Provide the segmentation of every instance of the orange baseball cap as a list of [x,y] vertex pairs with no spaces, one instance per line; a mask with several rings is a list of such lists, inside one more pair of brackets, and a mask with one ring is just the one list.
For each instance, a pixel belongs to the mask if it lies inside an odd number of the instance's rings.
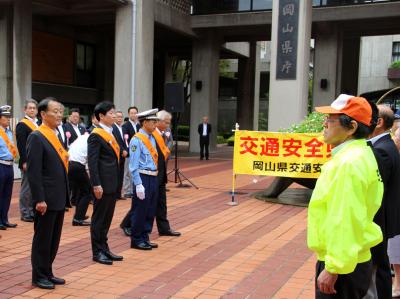
[[372,109],[370,105],[366,99],[362,97],[358,97],[350,95],[345,94],[341,94],[334,100],[330,106],[315,107],[315,111],[326,114],[343,114],[347,115],[355,120],[368,126],[372,125],[371,124],[372,116]]

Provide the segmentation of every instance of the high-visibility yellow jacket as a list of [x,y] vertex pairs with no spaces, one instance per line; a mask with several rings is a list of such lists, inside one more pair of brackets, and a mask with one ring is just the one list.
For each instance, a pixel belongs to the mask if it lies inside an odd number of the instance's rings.
[[383,193],[383,185],[379,172],[377,163],[371,148],[366,143],[365,138],[346,142],[338,147],[333,155],[332,159],[323,166],[310,202],[308,212],[308,247],[317,254],[318,260],[324,261],[326,270],[331,273],[344,274],[353,272],[357,264],[365,262],[371,259],[370,248],[382,242],[382,233],[380,227],[372,221],[381,204]]

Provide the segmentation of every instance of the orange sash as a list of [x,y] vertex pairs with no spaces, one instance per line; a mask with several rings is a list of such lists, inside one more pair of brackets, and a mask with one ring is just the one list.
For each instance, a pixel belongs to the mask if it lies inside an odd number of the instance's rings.
[[102,138],[111,146],[117,157],[117,158],[119,162],[120,156],[120,148],[118,144],[113,135],[109,133],[105,130],[101,128],[94,128],[92,132],[98,135]]
[[157,130],[154,130],[153,135],[159,147],[163,154],[164,158],[165,162],[170,154],[170,151],[168,147],[167,147],[163,138]]
[[149,151],[152,157],[156,167],[158,167],[158,155],[157,151],[153,146],[150,141],[150,139],[144,134],[139,132],[134,135],[134,136],[140,139]]
[[23,123],[27,126],[33,131],[35,131],[37,128],[31,121],[25,118],[24,118],[20,121]]
[[64,148],[57,136],[55,132],[45,124],[42,124],[37,130],[46,138],[56,151],[59,156],[59,157],[64,165],[66,172],[68,173],[69,154],[68,153]]
[[17,154],[17,150],[15,146],[10,140],[4,129],[1,129],[0,127],[0,136],[5,142],[7,147],[11,154],[12,154],[13,158],[16,158]]

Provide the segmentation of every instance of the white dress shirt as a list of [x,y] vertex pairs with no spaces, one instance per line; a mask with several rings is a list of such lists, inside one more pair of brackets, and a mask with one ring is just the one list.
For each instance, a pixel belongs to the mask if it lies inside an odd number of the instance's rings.
[[73,124],[72,122],[71,124],[78,137],[82,135],[80,131],[78,126]]
[[65,134],[64,132],[62,122],[57,128],[60,133],[61,137],[63,141],[64,143],[65,141]]
[[122,139],[124,140],[123,131],[122,130],[122,126],[119,126],[116,122],[115,124],[118,129]]
[[105,130],[110,134],[112,134],[113,131],[112,127],[109,127],[104,124],[100,122],[99,125],[99,126]]
[[136,135],[137,132],[137,123],[136,123],[129,119],[129,121],[133,127]]
[[26,115],[25,114],[25,118],[32,122],[36,127],[38,127],[37,120],[37,118],[33,119],[30,117]]
[[81,164],[86,166],[87,164],[87,143],[88,137],[91,135],[87,134],[85,134],[80,136],[70,145],[68,153],[69,153],[69,161],[79,162]]
[[201,135],[206,136],[207,136],[207,124],[205,123],[203,123],[203,134]]

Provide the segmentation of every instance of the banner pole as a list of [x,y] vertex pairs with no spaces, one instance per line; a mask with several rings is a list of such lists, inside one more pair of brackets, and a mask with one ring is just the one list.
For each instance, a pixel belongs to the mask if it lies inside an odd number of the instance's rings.
[[236,179],[236,175],[233,171],[232,176],[232,189],[231,193],[232,197],[231,196],[231,201],[227,203],[227,204],[231,206],[235,206],[239,204],[237,203],[239,202],[235,201],[235,187]]

